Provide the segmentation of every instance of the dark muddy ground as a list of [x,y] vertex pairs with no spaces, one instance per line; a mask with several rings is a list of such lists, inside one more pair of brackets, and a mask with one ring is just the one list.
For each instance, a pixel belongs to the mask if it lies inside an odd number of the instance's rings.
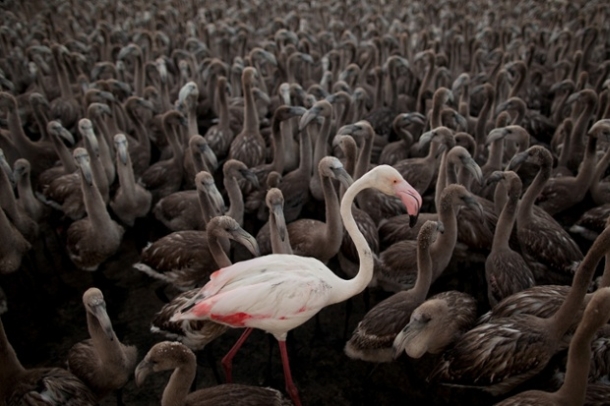
[[[147,241],[153,241],[166,233],[155,219],[143,220],[126,233],[120,252],[93,274],[77,270],[65,255],[57,224],[43,229],[41,240],[28,255],[19,271],[9,275],[0,275],[0,284],[7,294],[9,311],[2,316],[7,334],[21,361],[26,367],[45,366],[62,366],[70,346],[88,336],[81,295],[88,287],[95,286],[104,291],[110,316],[118,336],[123,342],[137,345],[140,360],[151,346],[164,338],[148,331],[153,314],[164,304],[154,293],[159,284],[130,266],[138,260],[140,251]],[[346,311],[345,303],[322,309],[320,316],[322,334],[316,334],[314,319],[294,330],[288,341],[294,378],[304,405],[390,405],[407,404],[446,405],[488,405],[498,400],[476,390],[428,385],[425,379],[436,359],[432,356],[415,361],[403,355],[394,363],[376,365],[350,359],[342,352],[345,341],[343,330]],[[254,332],[234,361],[234,381],[238,383],[270,386],[283,390],[284,384],[279,352],[274,341],[270,380],[266,371],[270,337],[259,331]],[[473,294],[485,303],[484,267],[453,261],[446,274],[433,285],[430,294],[449,289],[459,289]],[[131,380],[124,389],[124,403],[135,406],[158,404],[169,373],[151,376],[140,389]],[[237,339],[242,330],[232,330],[213,343],[212,352],[217,364]],[[365,313],[364,301],[362,295],[353,298],[353,307],[348,330],[349,335]],[[197,388],[216,385],[210,366],[204,363],[199,370]],[[370,291],[370,303],[374,304],[386,297],[387,293]],[[103,400],[102,405],[116,405],[115,397]],[[544,388],[544,379],[530,385]],[[330,267],[338,268],[333,261]]]

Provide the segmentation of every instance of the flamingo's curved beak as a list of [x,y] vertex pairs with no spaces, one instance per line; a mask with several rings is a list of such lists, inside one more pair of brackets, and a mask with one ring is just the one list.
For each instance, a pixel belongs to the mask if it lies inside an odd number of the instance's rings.
[[422,199],[420,194],[405,180],[405,181],[397,183],[394,187],[395,194],[399,197],[405,206],[410,218],[409,224],[411,228],[417,223],[417,219],[422,205]]

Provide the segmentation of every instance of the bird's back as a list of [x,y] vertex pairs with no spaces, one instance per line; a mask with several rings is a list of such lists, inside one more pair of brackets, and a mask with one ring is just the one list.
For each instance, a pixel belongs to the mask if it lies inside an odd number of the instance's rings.
[[253,327],[267,331],[277,336],[281,336],[311,318],[323,307],[329,304],[334,279],[339,279],[317,259],[285,254],[273,254],[236,263],[212,274],[210,280],[201,290],[184,312],[177,311],[176,316],[181,319],[207,319],[233,327]]
[[274,389],[235,384],[223,384],[217,386],[199,390],[188,395],[186,399],[186,405],[195,405],[202,406],[207,405],[214,406],[233,405],[237,404],[247,406],[282,406],[292,404],[278,391]]
[[41,404],[60,404],[68,406],[91,406],[99,404],[93,393],[84,383],[71,373],[64,369],[60,368],[34,368],[24,372],[17,378],[17,382],[6,400],[8,405]]
[[210,278],[210,282],[203,287],[202,291],[207,296],[214,294],[225,287],[225,285],[232,286],[249,282],[253,278],[257,278],[267,273],[268,275],[262,279],[270,278],[270,274],[277,275],[285,272],[292,275],[295,271],[299,270],[318,275],[326,275],[332,272],[322,263],[318,260],[314,258],[288,254],[271,254],[265,256],[253,258],[245,261],[241,261],[213,273]]

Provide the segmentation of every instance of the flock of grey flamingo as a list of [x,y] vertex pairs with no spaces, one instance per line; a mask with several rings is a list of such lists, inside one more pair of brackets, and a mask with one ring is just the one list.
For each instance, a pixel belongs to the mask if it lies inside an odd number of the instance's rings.
[[[396,404],[395,391],[403,402],[427,400],[428,404],[610,405],[610,31],[610,4],[603,1],[415,2],[352,0],[342,2],[122,0],[87,2],[64,0],[21,2],[7,0],[0,7],[0,405],[223,405]],[[60,340],[60,354],[26,349],[28,329],[37,337],[35,317],[60,309],[67,315],[81,314],[66,332],[44,334],[38,340]],[[324,370],[331,389],[316,394],[316,383],[303,377]],[[151,295],[147,302],[132,300],[127,313],[117,288],[127,297],[138,289]],[[240,382],[247,361],[268,378]],[[133,343],[122,334],[129,324],[147,326],[137,333],[147,339]],[[268,356],[256,337],[256,331],[269,334]],[[220,344],[229,351],[219,360],[211,349]],[[269,379],[280,361],[282,382]],[[319,349],[304,363],[302,348]],[[314,334],[309,344],[302,335],[306,328]]]

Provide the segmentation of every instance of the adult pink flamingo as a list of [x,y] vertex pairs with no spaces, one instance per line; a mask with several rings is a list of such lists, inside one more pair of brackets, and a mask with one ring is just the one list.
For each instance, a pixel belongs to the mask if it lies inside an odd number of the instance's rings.
[[346,230],[352,238],[357,249],[360,262],[359,273],[349,281],[341,278],[315,258],[284,254],[274,254],[239,262],[215,272],[200,292],[175,313],[172,320],[207,319],[236,328],[249,327],[228,354],[234,354],[244,342],[252,328],[258,328],[270,333],[278,340],[283,366],[287,391],[296,406],[301,405],[297,389],[292,380],[285,341],[288,332],[306,322],[326,306],[345,301],[363,291],[372,279],[374,262],[372,253],[350,210],[356,194],[367,188],[375,188],[386,194],[400,197],[410,216],[417,217],[422,203],[421,196],[395,169],[387,165],[379,165],[354,182],[345,193],[341,203],[341,215]]

